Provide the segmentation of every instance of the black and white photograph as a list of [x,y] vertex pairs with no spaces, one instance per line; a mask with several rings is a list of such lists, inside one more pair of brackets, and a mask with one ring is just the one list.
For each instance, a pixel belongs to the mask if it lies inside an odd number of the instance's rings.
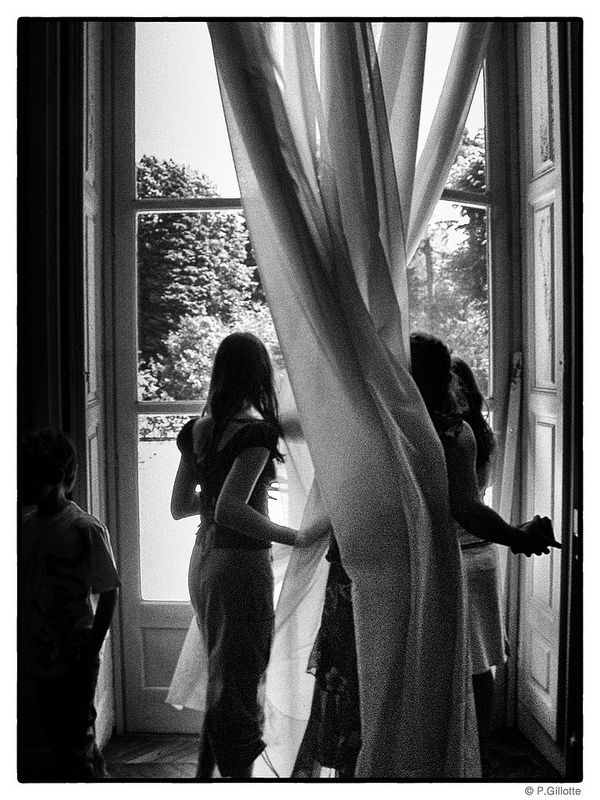
[[474,798],[503,784],[517,796],[585,794],[583,699],[583,68],[585,16],[547,16],[460,16],[461,6],[423,17],[401,15],[421,8],[352,6],[347,16],[298,16],[300,8],[235,15],[189,3],[197,17],[153,3],[139,16],[93,16],[82,6],[71,15],[17,13],[6,22],[16,55],[16,582],[16,686],[8,698],[16,732],[6,776],[21,785],[90,783],[182,785],[209,784],[304,784],[305,792],[380,783],[396,797],[428,784],[431,795],[457,788]]

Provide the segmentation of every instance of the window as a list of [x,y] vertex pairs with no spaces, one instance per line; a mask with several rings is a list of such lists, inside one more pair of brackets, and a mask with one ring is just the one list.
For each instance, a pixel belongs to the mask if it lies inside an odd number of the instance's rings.
[[[244,217],[222,108],[209,34],[205,22],[138,22],[135,26],[135,199],[136,284],[139,543],[142,599],[158,601],[189,599],[186,578],[191,536],[198,520],[173,521],[169,509],[171,488],[179,457],[174,438],[186,420],[201,413],[207,398],[213,356],[220,341],[233,330],[252,330],[269,346],[279,376],[283,371],[283,360],[261,285]],[[283,521],[285,498],[275,490],[270,507],[272,518]],[[280,491],[285,483],[285,472],[280,469]]]
[[[109,239],[106,279],[106,328],[110,333],[107,376],[111,401],[108,469],[110,529],[118,536],[119,568],[123,576],[122,627],[125,729],[196,732],[197,717],[168,708],[163,699],[191,620],[187,582],[188,561],[195,541],[196,519],[172,521],[169,497],[179,458],[174,436],[188,418],[202,414],[214,349],[225,332],[238,325],[255,330],[270,346],[278,371],[284,367],[264,299],[239,196],[205,22],[139,22],[116,20],[109,24],[112,66],[107,72],[113,99],[111,196],[114,237]],[[414,325],[430,327],[435,305],[480,291],[482,369],[491,375],[490,391],[502,414],[510,359],[494,358],[494,353],[511,353],[510,330],[520,324],[518,303],[513,303],[509,230],[512,207],[505,179],[506,114],[502,47],[498,37],[493,42],[479,90],[479,109],[485,83],[485,123],[468,121],[470,142],[466,140],[427,237],[410,268]],[[442,66],[432,72],[442,76],[453,44],[452,23],[432,23],[429,52],[439,52]],[[285,473],[270,512],[276,520],[286,520]],[[485,177],[474,184],[465,179],[472,153],[485,164]],[[450,343],[469,359],[465,338]],[[449,338],[457,332],[448,325],[439,332]],[[494,279],[486,284],[488,263]],[[485,347],[488,340],[503,347]]]
[[[284,371],[283,361],[261,284],[244,218],[224,119],[208,30],[205,22],[139,22],[135,24],[135,217],[136,303],[136,374],[141,591],[145,600],[188,599],[185,577],[190,537],[180,535],[183,529],[193,532],[195,520],[174,522],[169,515],[170,489],[179,456],[174,440],[183,420],[201,413],[206,399],[212,361],[217,345],[230,330],[243,329],[255,331],[269,346],[279,375]],[[437,334],[472,365],[484,394],[491,394],[490,363],[489,227],[491,207],[487,169],[483,71],[455,163],[424,239],[408,268],[411,329],[425,329]],[[459,23],[430,23],[419,149],[423,146],[452,52]],[[275,518],[282,520],[284,496],[274,495],[271,510]],[[280,472],[281,486],[285,486],[285,472]]]
[[[490,199],[487,194],[486,130],[484,100],[484,74],[482,70],[455,161],[443,194],[430,221],[427,232],[408,268],[408,277],[411,330],[425,330],[438,336],[471,365],[484,395],[490,392],[490,313],[488,267],[490,261],[488,228]],[[458,28],[457,23],[430,23],[429,27],[419,143],[419,152],[424,144],[425,132],[429,129]]]

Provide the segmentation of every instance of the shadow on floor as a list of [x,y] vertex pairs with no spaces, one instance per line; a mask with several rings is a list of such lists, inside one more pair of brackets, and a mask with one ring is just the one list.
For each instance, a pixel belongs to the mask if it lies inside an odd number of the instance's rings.
[[[194,736],[159,734],[133,734],[113,737],[104,750],[104,754],[109,772],[114,781],[172,781],[192,779],[195,773],[198,744],[198,738]],[[513,730],[499,730],[492,735],[491,754],[493,782],[559,783],[563,780],[560,775],[521,734]]]

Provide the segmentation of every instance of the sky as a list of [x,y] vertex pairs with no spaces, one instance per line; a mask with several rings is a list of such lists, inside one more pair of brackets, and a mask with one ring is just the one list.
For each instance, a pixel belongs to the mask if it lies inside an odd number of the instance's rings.
[[[216,182],[220,195],[233,198],[239,195],[220,99],[209,34],[205,22],[143,22],[136,25],[136,160],[145,154],[186,164],[205,173]],[[427,55],[422,113],[422,128],[426,129],[431,121],[443,82],[458,27],[457,23],[438,23],[429,25]],[[472,132],[483,124],[483,94],[481,83],[475,96],[467,126]],[[425,143],[420,135],[420,147]]]

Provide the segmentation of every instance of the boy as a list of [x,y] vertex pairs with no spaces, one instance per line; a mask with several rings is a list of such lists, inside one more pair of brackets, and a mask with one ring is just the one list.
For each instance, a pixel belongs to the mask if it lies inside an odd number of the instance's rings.
[[[111,621],[120,582],[117,574],[106,528],[97,520],[68,499],[76,479],[77,457],[73,444],[66,434],[47,429],[29,434],[24,438],[20,463],[19,488],[21,505],[37,505],[23,518],[21,599],[22,663],[34,675],[40,719],[50,747],[54,779],[62,781],[84,781],[108,777],[95,738],[95,718],[94,697],[100,661],[100,651]],[[91,595],[98,595],[95,613]]]

